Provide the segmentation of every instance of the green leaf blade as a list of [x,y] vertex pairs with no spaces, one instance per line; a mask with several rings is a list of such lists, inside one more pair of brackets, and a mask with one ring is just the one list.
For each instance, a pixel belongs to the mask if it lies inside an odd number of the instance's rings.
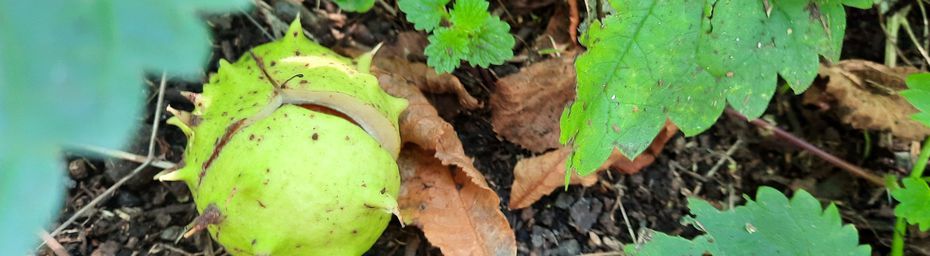
[[346,11],[353,12],[366,12],[371,9],[374,5],[375,0],[333,0],[340,8]]
[[[842,2],[821,0],[753,1],[719,0],[711,3],[677,0],[651,0],[643,1],[613,0],[608,2],[618,11],[599,22],[592,23],[580,40],[588,49],[576,62],[578,85],[576,100],[563,116],[561,142],[571,142],[574,151],[567,166],[577,168],[579,173],[589,173],[588,168],[596,168],[606,153],[592,150],[614,150],[600,145],[587,146],[579,144],[607,139],[629,158],[634,158],[645,149],[657,133],[659,124],[669,119],[687,135],[695,135],[709,128],[722,113],[727,103],[751,119],[761,116],[774,94],[779,75],[798,93],[807,89],[817,73],[820,55],[834,61],[839,57],[845,24],[845,14]],[[588,107],[603,105],[597,101],[615,102],[616,106],[609,109]],[[636,111],[646,107],[653,109],[634,113],[627,106],[635,106]],[[643,121],[651,123],[637,127],[629,123]],[[861,2],[849,1],[863,7]]]
[[31,234],[45,226],[60,207],[64,177],[59,151],[64,145],[84,144],[120,149],[135,129],[143,103],[142,79],[145,71],[167,71],[174,75],[199,75],[210,51],[210,43],[205,24],[199,17],[199,10],[233,10],[250,4],[247,0],[223,1],[140,0],[136,1],[80,1],[48,0],[37,3],[17,1],[0,1],[0,50],[0,142],[0,191],[0,224],[5,228],[0,233],[0,248],[15,255],[34,248],[37,237]]
[[908,89],[899,93],[903,97],[916,108],[920,111],[919,113],[912,115],[912,119],[922,123],[926,126],[930,126],[930,106],[930,73],[920,73],[909,75],[906,79],[906,84],[908,85]]
[[[589,49],[576,60],[578,87],[576,100],[562,120],[562,142],[572,142],[574,151],[568,164],[580,173],[587,173],[600,165],[605,158],[593,156],[606,156],[616,147],[626,156],[636,156],[645,150],[667,120],[666,113],[672,110],[677,118],[685,122],[679,127],[690,130],[705,128],[708,124],[691,124],[686,116],[692,110],[675,103],[699,100],[688,95],[671,95],[670,91],[689,90],[685,80],[695,79],[699,82],[708,82],[711,78],[694,66],[696,45],[686,43],[698,39],[700,27],[702,3],[691,1],[620,1],[627,11],[607,18],[602,23],[593,23],[581,41]],[[701,95],[708,98],[721,97],[717,95]],[[717,105],[722,110],[722,98]],[[599,144],[594,146],[585,145],[591,142]]]
[[427,64],[435,69],[439,73],[445,73],[453,71],[468,54],[468,45],[467,36],[460,31],[447,28],[437,28],[432,35],[428,37],[430,44],[425,48],[424,52],[428,57]]
[[[748,199],[746,204],[727,211],[718,210],[705,201],[689,198],[689,207],[694,217],[690,222],[698,224],[706,233],[687,243],[681,239],[673,239],[661,236],[638,246],[639,251],[627,251],[634,255],[670,255],[652,253],[661,250],[685,249],[686,253],[678,253],[674,255],[699,255],[692,252],[701,250],[717,255],[742,255],[748,252],[758,255],[870,255],[870,246],[859,244],[857,231],[850,225],[843,225],[839,213],[833,204],[825,209],[821,208],[819,201],[803,190],[798,190],[790,200],[779,192],[769,187],[763,187],[758,190],[755,200]],[[702,241],[714,241],[709,244]]]
[[0,226],[4,227],[0,232],[0,248],[9,253],[16,252],[25,252],[33,250],[37,243],[36,233],[58,213],[57,209],[62,207],[63,190],[57,188],[64,186],[64,174],[59,171],[63,169],[52,152],[28,152],[33,154],[5,154],[0,157],[0,184],[0,206]]
[[407,20],[414,24],[414,27],[418,30],[424,30],[428,32],[432,31],[440,26],[440,23],[446,13],[445,7],[449,2],[449,0],[399,0],[398,5],[402,12],[406,13]]
[[451,13],[451,19],[454,29],[460,30],[469,33],[481,29],[487,19],[492,17],[487,11],[489,4],[486,0],[457,0],[454,4]]
[[902,180],[904,187],[892,190],[890,195],[900,202],[895,208],[894,212],[896,216],[905,218],[909,224],[917,225],[921,231],[927,231],[930,227],[930,206],[930,187],[926,181],[917,177],[909,177]]
[[510,27],[506,22],[501,21],[498,17],[490,16],[485,18],[484,22],[475,33],[475,38],[469,42],[468,49],[469,54],[465,57],[466,61],[479,67],[486,68],[492,65],[498,65],[502,64],[513,57],[513,53],[512,49],[515,43],[514,37],[509,33]]

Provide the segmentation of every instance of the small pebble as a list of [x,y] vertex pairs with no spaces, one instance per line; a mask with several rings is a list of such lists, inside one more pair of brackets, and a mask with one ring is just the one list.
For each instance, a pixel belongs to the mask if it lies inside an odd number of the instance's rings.
[[91,253],[91,256],[108,256],[117,255],[121,248],[121,245],[115,241],[111,240],[104,243]]
[[88,174],[87,166],[84,160],[79,159],[71,161],[68,165],[68,170],[71,177],[75,180],[80,180],[86,178]]
[[171,222],[172,218],[169,214],[163,213],[161,213],[155,216],[155,220],[156,224],[160,227],[164,227],[168,226]]
[[581,248],[579,243],[575,240],[568,240],[566,241],[561,241],[559,244],[558,249],[556,253],[556,255],[579,255],[581,251]]
[[566,193],[559,193],[556,200],[554,204],[557,208],[562,209],[566,209],[570,207],[574,200],[570,194]]
[[584,233],[588,231],[598,219],[599,216],[603,209],[603,205],[598,199],[587,199],[583,198],[571,206],[570,213],[572,221],[577,231]]
[[132,192],[123,190],[116,193],[117,204],[120,206],[131,207],[137,207],[143,205],[143,200],[133,193]]
[[184,230],[182,227],[176,226],[172,226],[167,228],[166,228],[160,233],[159,238],[164,241],[170,241],[172,242],[179,237]]

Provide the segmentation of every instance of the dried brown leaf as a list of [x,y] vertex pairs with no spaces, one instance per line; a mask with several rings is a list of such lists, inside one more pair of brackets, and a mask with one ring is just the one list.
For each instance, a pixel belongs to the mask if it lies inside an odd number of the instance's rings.
[[[456,76],[447,73],[439,74],[422,62],[416,62],[410,60],[422,58],[423,49],[428,42],[422,34],[411,32],[403,32],[398,35],[398,40],[391,44],[383,46],[376,54],[373,60],[373,72],[383,74],[390,74],[400,77],[419,88],[423,92],[438,94],[444,94],[448,93],[455,94],[458,99],[460,105],[468,109],[476,109],[482,107],[482,103],[468,93],[464,86]],[[354,48],[342,48],[337,51],[350,56],[358,56],[366,51]]]
[[[518,209],[528,207],[541,198],[564,185],[566,161],[571,151],[569,147],[563,147],[557,150],[538,156],[521,160],[515,165],[514,178],[509,205],[509,209]],[[610,167],[622,173],[633,174],[652,163],[670,138],[677,132],[677,128],[671,122],[667,122],[665,127],[653,141],[649,148],[634,160],[630,160],[615,149],[610,157],[597,170],[598,172]],[[584,186],[590,186],[597,182],[597,174],[592,174],[581,178],[576,173],[572,175],[571,184],[580,184]]]
[[429,152],[413,145],[404,149],[398,162],[403,180],[399,200],[402,215],[410,222],[420,227],[429,241],[446,255],[516,255],[515,237],[506,219],[501,213],[498,206],[499,200],[495,193],[473,183],[466,174],[442,163]]
[[575,69],[573,63],[576,51],[571,51],[554,58],[533,64],[512,75],[503,78],[498,81],[496,88],[490,97],[490,103],[492,110],[491,120],[494,131],[506,139],[527,149],[538,153],[560,147],[559,138],[559,120],[566,105],[575,97]]
[[905,78],[907,74],[918,72],[917,69],[908,67],[892,68],[879,64],[862,60],[845,60],[833,66],[820,66],[820,76],[826,78],[827,82],[816,84],[806,91],[804,97],[804,103],[819,106],[823,109],[830,109],[839,117],[841,121],[857,129],[888,131],[898,137],[913,140],[921,140],[930,134],[930,129],[915,121],[909,117],[918,111],[897,93],[901,90],[906,89]]
[[404,77],[376,71],[380,83],[389,94],[409,100],[409,106],[400,119],[401,138],[405,144],[399,163],[403,180],[399,201],[402,216],[408,222],[421,228],[429,241],[448,255],[516,255],[516,246],[514,233],[499,207],[500,199],[488,185],[484,177],[472,164],[472,159],[465,155],[462,144],[452,126],[440,118],[436,110],[427,100],[417,87],[410,85]]

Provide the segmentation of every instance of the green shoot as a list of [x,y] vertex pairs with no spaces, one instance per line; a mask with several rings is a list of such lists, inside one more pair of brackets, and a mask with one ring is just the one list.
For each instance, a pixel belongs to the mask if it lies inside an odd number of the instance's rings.
[[492,65],[498,65],[513,57],[512,47],[515,43],[513,36],[509,34],[510,26],[498,17],[490,14],[487,10],[489,5],[486,0],[456,0],[451,11],[447,11],[446,6],[450,0],[399,0],[398,5],[416,29],[432,32],[428,39],[430,43],[424,51],[428,59],[426,63],[440,73],[450,72],[457,68],[463,60],[480,67],[486,68]]

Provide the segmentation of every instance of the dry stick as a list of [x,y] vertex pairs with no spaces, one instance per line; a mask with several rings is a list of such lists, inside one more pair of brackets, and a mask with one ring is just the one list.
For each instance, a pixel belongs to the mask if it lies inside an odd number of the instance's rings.
[[39,231],[39,235],[42,239],[48,246],[56,256],[71,256],[58,241],[53,238],[48,232],[43,229]]
[[[95,207],[99,203],[130,179],[137,175],[141,170],[150,165],[154,158],[154,154],[155,140],[159,126],[161,113],[162,113],[164,97],[164,93],[166,85],[166,73],[163,71],[159,88],[158,97],[155,109],[155,115],[153,118],[152,128],[149,140],[148,152],[145,161],[127,175],[118,181],[105,191],[96,197],[86,205],[77,211],[68,219],[56,228],[50,235],[50,236],[54,237],[62,231],[91,208]],[[43,241],[37,250],[44,246],[45,242]]]
[[693,190],[692,188],[693,193],[697,194],[700,189],[701,189],[703,185],[708,179],[712,178],[727,160],[730,160],[732,155],[734,154],[736,149],[743,143],[742,139],[738,138],[735,143],[730,146],[711,169],[700,178],[699,178],[702,182],[697,184]]
[[252,18],[250,14],[245,11],[245,10],[240,8],[240,12],[247,17],[247,19],[265,35],[268,40],[274,41],[275,37],[273,36],[263,27],[253,18]]
[[635,234],[633,230],[627,214],[623,205],[621,201],[622,197],[622,194],[618,199],[616,203],[619,207],[620,208],[623,219],[626,225],[627,231],[628,231],[630,236],[634,243],[638,241],[639,239]]
[[389,4],[383,0],[378,0],[377,2],[392,16],[396,17],[397,15],[397,11]]
[[[822,159],[848,172],[853,175],[864,179],[877,186],[884,187],[885,185],[884,179],[861,168],[845,161],[831,154],[826,152],[804,140],[793,135],[761,119],[750,120],[750,123],[761,128],[771,131],[777,136],[798,147],[805,150]],[[728,107],[725,113],[742,120],[748,120],[745,116]]]
[[[96,146],[88,145],[80,145],[76,148],[92,153],[134,162],[139,163],[145,163],[147,157],[123,151],[105,148]],[[178,165],[170,161],[160,160],[152,160],[149,165],[163,169],[170,169],[174,168]]]

